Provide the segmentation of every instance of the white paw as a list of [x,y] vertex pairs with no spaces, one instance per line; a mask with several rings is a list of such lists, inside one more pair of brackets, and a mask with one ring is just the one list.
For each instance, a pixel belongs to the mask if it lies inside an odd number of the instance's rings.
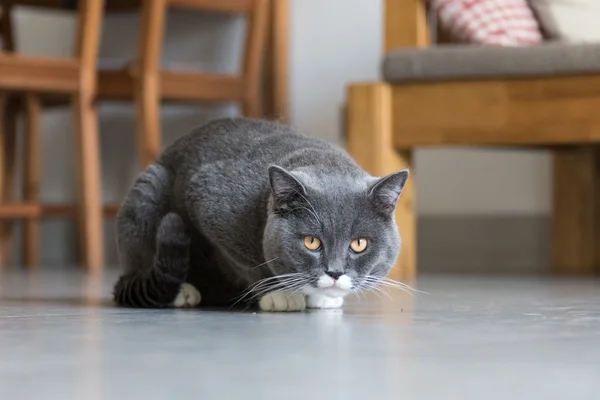
[[172,304],[175,308],[184,308],[197,306],[201,301],[201,293],[192,285],[188,283],[184,283],[180,285],[180,290]]
[[344,301],[343,297],[333,297],[318,295],[310,295],[307,300],[309,308],[317,308],[326,309],[339,308],[343,305]]
[[292,293],[284,291],[280,292],[267,294],[260,299],[259,306],[262,311],[282,312],[301,311],[306,308],[305,296],[301,293]]

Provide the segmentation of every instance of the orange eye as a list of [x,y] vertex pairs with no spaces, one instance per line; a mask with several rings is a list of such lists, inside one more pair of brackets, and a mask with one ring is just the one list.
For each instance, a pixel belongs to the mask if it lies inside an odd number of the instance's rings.
[[321,240],[313,236],[306,236],[304,239],[304,245],[310,250],[315,251],[320,249],[321,247]]
[[362,238],[360,238],[352,241],[350,245],[351,250],[355,252],[356,253],[361,253],[365,251],[368,243],[366,239]]

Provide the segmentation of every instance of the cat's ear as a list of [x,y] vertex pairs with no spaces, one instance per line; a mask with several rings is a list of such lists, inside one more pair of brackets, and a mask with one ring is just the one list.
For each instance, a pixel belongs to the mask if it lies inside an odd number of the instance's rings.
[[369,197],[379,211],[386,213],[390,213],[394,211],[401,193],[406,183],[409,176],[409,172],[407,169],[400,171],[379,179],[371,188],[369,193]]
[[273,165],[269,167],[268,172],[271,189],[276,206],[280,208],[291,205],[306,198],[306,191],[304,186],[296,177],[286,170],[278,166]]

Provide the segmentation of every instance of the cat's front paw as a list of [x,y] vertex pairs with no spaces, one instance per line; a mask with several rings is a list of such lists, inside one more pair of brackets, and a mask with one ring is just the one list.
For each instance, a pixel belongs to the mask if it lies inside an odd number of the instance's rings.
[[335,308],[339,308],[343,305],[344,301],[343,297],[333,297],[318,295],[310,295],[307,300],[309,308],[330,309]]
[[201,293],[192,285],[188,283],[184,283],[180,285],[180,290],[178,294],[172,304],[173,307],[179,308],[183,308],[194,307],[201,303]]
[[303,311],[306,307],[305,296],[301,293],[292,293],[284,291],[280,292],[267,294],[260,299],[259,305],[260,311],[279,312],[284,312]]

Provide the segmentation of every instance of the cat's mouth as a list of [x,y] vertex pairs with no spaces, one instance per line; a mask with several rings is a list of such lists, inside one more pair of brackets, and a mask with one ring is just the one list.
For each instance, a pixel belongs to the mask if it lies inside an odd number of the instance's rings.
[[351,292],[353,285],[352,278],[345,274],[333,276],[326,274],[322,274],[314,284],[308,285],[305,289],[305,294],[318,294],[330,297],[344,297]]

